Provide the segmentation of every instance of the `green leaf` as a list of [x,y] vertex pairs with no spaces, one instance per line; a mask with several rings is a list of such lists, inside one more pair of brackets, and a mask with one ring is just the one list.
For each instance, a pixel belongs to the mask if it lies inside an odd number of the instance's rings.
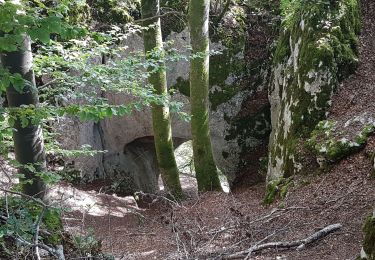
[[8,118],[8,123],[10,127],[14,127],[15,123],[15,118],[11,116]]
[[21,126],[22,128],[26,128],[29,124],[29,120],[24,116],[22,117],[21,118]]
[[22,93],[25,86],[25,81],[20,74],[16,73],[15,75],[14,73],[10,79],[11,83],[13,87],[17,92]]
[[29,31],[29,33],[30,37],[34,40],[39,40],[43,43],[46,44],[50,43],[50,33],[46,28],[40,27],[42,28],[35,28]]

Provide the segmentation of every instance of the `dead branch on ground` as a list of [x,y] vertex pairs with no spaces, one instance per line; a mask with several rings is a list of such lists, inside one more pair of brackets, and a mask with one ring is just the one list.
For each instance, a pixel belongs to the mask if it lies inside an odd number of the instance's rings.
[[222,259],[234,259],[243,258],[244,256],[248,258],[252,253],[261,251],[265,249],[284,249],[297,248],[297,250],[301,250],[305,248],[309,244],[316,242],[316,241],[341,228],[342,226],[340,223],[336,224],[330,225],[320,230],[308,237],[304,239],[284,242],[272,242],[261,244],[257,243],[248,249],[232,254],[227,255],[222,257]]

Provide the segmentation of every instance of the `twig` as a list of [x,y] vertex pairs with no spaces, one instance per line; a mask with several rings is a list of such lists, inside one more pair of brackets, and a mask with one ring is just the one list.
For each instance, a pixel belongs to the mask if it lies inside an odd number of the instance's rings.
[[51,254],[57,257],[58,260],[65,260],[65,257],[63,252],[63,248],[55,248],[57,249],[48,246],[44,244],[34,244],[27,241],[20,237],[13,237],[15,238],[17,242],[26,246],[33,247],[39,247],[47,251]]
[[266,249],[271,249],[276,248],[278,249],[283,248],[287,249],[296,247],[298,249],[296,250],[301,250],[305,248],[306,246],[307,245],[312,243],[341,228],[343,226],[340,224],[334,224],[326,227],[322,229],[308,237],[304,239],[291,241],[287,242],[273,242],[262,244],[257,245],[250,248],[249,249],[232,254],[223,257],[222,259],[234,259],[241,258],[246,255],[259,251]]
[[256,247],[260,244],[264,242],[276,234],[276,231],[271,234],[267,236],[261,240],[256,243],[250,248],[248,253],[244,260],[249,260],[251,256],[252,253]]
[[56,79],[52,79],[54,80],[51,80],[43,85],[37,88],[40,90],[52,84],[58,80]]
[[7,194],[9,193],[5,192],[5,201],[6,213],[6,217],[9,218],[9,208],[8,195]]
[[150,196],[148,197],[154,198],[154,201],[152,203],[155,201],[159,200],[157,199],[163,200],[170,204],[173,208],[173,206],[179,208],[184,207],[181,205],[176,201],[174,201],[164,196],[154,194],[146,193],[142,192],[136,192],[135,194],[136,196],[145,197]]
[[156,233],[148,233],[140,232],[138,233],[132,233],[124,234],[124,236],[156,236]]
[[114,255],[114,251],[113,244],[114,244],[113,240],[112,231],[111,216],[112,200],[107,198],[108,201],[109,199],[108,208],[107,206],[108,210],[108,229],[110,240],[111,254]]
[[171,215],[172,230],[175,235],[176,241],[177,251],[180,255],[180,248],[179,244],[181,243],[185,254],[187,260],[188,258],[188,253],[186,249],[186,247],[184,243],[181,239],[179,235],[179,233],[178,229],[174,220],[174,210],[172,210]]
[[44,207],[53,207],[51,206],[46,204],[41,200],[29,195],[22,193],[18,192],[5,189],[1,188],[0,187],[0,191],[1,191],[12,194],[22,196],[20,197],[24,197],[35,202],[40,205]]
[[40,260],[39,248],[38,244],[39,236],[40,226],[46,210],[46,207],[43,207],[42,211],[37,220],[35,224],[35,233],[33,238],[33,242],[36,246],[35,247],[35,253],[37,260]]

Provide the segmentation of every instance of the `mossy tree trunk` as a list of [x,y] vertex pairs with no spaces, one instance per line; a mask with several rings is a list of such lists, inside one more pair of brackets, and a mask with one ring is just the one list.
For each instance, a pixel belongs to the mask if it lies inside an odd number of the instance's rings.
[[[179,174],[174,154],[174,150],[172,137],[171,122],[169,108],[168,106],[154,104],[152,108],[154,138],[157,157],[159,167],[164,184],[169,192],[176,197],[181,197],[182,191],[179,178]],[[144,21],[143,26],[151,26],[143,33],[144,43],[144,49],[146,53],[155,50],[162,50],[163,46],[161,31],[160,20],[157,16],[159,15],[159,0],[142,0],[142,18],[147,20]],[[149,76],[148,80],[150,84],[152,84],[157,94],[162,95],[167,94],[167,84],[165,64],[160,63],[160,68]],[[147,18],[156,17],[152,19],[147,19]],[[151,71],[154,68],[150,68]]]
[[192,119],[191,124],[193,144],[193,150],[194,162],[199,191],[221,190],[221,187],[215,162],[213,156],[211,144],[209,125],[209,35],[209,12],[210,0],[190,0],[189,9],[189,22],[192,51],[193,55],[198,53],[201,57],[192,59],[190,65],[190,98]]
[[[23,192],[29,195],[41,198],[44,196],[46,186],[42,179],[35,175],[36,172],[44,172],[46,169],[46,163],[44,149],[44,144],[42,134],[42,128],[38,125],[33,125],[30,123],[27,127],[22,127],[20,121],[16,120],[13,133],[14,146],[15,150],[15,157],[18,162],[23,165],[31,165],[35,168],[35,173],[25,167],[19,167],[19,173],[24,176]],[[11,52],[1,53],[1,64],[4,68],[8,69],[10,73],[18,73],[29,83],[24,86],[22,92],[18,91],[12,86],[8,87],[6,93],[9,107],[19,107],[23,105],[38,105],[38,95],[35,83],[35,77],[32,68],[33,59],[32,55],[30,38],[24,35],[22,43],[17,51]]]

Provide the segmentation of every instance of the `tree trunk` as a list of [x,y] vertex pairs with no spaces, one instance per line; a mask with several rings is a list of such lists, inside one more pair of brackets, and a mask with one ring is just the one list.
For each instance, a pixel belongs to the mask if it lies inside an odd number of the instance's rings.
[[193,143],[193,150],[194,162],[199,191],[221,190],[221,187],[215,162],[213,156],[210,137],[209,124],[209,100],[208,96],[209,86],[209,12],[210,0],[190,0],[189,11],[189,24],[190,28],[192,51],[194,55],[198,53],[202,56],[191,60],[190,71],[190,96],[192,120],[191,124]]
[[[158,105],[154,104],[152,108],[154,138],[156,151],[160,171],[166,190],[176,197],[181,197],[182,191],[179,178],[179,174],[174,154],[174,150],[172,136],[171,123],[169,107],[164,105]],[[162,50],[163,46],[161,31],[160,18],[157,17],[159,14],[159,0],[142,0],[142,18],[144,19],[152,17],[156,17],[154,19],[149,19],[144,21],[143,25],[148,26],[153,25],[147,30],[145,30],[143,35],[144,41],[144,49],[146,53],[153,50]],[[166,64],[160,63],[160,68],[149,76],[148,81],[154,87],[156,94],[163,95],[167,94],[167,83],[165,65]]]
[[[33,59],[32,57],[30,37],[24,35],[23,41],[18,50],[13,52],[1,53],[1,64],[4,68],[8,69],[10,73],[19,73],[29,84],[25,84],[23,91],[20,93],[11,86],[6,90],[8,105],[10,107],[19,107],[22,105],[38,105],[38,96],[37,89],[35,85],[35,77],[32,68]],[[21,164],[28,164],[35,167],[36,172],[42,172],[46,170],[46,165],[43,140],[41,127],[38,125],[34,125],[30,124],[26,127],[22,128],[19,120],[16,120],[13,133],[13,137],[15,150],[15,159]],[[44,182],[32,172],[24,167],[19,167],[19,173],[23,175],[26,182],[23,186],[23,192],[29,195],[41,198],[44,196],[46,186]],[[27,181],[33,181],[30,183]]]

